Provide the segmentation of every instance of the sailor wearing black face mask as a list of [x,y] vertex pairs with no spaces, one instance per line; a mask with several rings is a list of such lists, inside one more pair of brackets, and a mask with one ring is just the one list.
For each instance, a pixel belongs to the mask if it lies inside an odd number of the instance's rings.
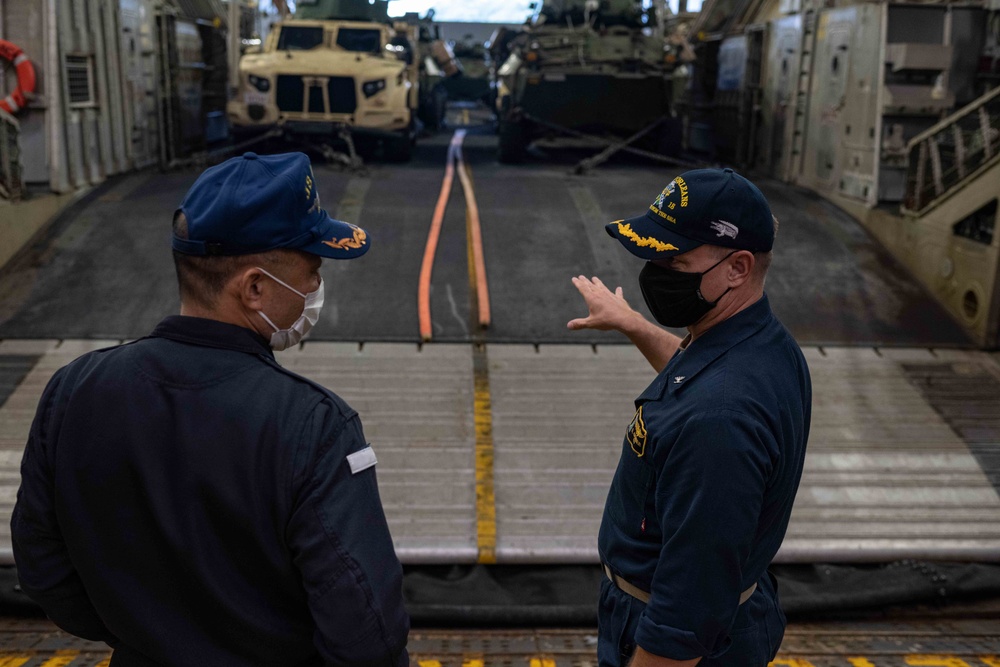
[[599,550],[606,576],[600,595],[598,656],[600,667],[692,666],[763,667],[775,656],[786,624],[779,606],[775,580],[766,570],[784,537],[802,469],[810,421],[811,389],[808,367],[796,343],[773,314],[763,290],[777,224],[760,189],[728,168],[688,171],[669,183],[644,215],[608,224],[607,231],[646,263],[638,276],[643,297],[656,321],[667,327],[687,327],[684,340],[645,319],[625,301],[620,286],[613,293],[597,278],[573,278],[589,309],[589,316],[568,322],[571,329],[619,330],[632,340],[659,374],[636,401],[636,412],[626,429],[620,461],[608,495],[599,536]]

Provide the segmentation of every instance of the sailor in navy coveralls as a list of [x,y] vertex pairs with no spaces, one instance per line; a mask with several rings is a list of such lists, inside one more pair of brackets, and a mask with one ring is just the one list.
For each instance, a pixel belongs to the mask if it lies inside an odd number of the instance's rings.
[[600,667],[700,666],[764,667],[778,651],[785,625],[774,580],[767,570],[784,537],[801,474],[810,422],[811,390],[809,371],[797,344],[773,314],[763,290],[777,224],[761,191],[729,168],[688,171],[670,182],[644,215],[608,224],[607,230],[633,254],[646,260],[638,281],[653,317],[663,326],[688,328],[683,340],[647,320],[627,304],[620,288],[611,293],[598,278],[573,278],[589,309],[589,316],[569,322],[569,328],[616,329],[628,335],[659,373],[635,402],[635,414],[625,429],[620,460],[608,495],[599,536],[599,550],[606,576],[600,597],[598,654]]
[[308,157],[300,153],[266,156],[249,153],[206,170],[193,185],[174,217],[173,249],[181,293],[181,315],[166,317],[149,336],[133,343],[87,354],[57,372],[43,393],[22,461],[22,482],[11,524],[15,559],[22,588],[65,631],[113,646],[112,666],[153,665],[280,666],[326,665],[404,667],[409,620],[402,600],[402,575],[379,499],[373,448],[367,443],[357,413],[327,389],[279,366],[272,352],[297,344],[316,322],[323,302],[322,258],[349,259],[365,254],[371,244],[363,229],[330,218],[321,207]]

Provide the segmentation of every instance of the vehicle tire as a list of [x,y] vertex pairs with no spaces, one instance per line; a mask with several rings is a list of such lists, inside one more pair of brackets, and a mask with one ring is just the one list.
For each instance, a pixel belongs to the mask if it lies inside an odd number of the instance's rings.
[[401,163],[408,162],[412,159],[413,151],[413,141],[410,130],[406,129],[401,131],[395,136],[383,140],[383,153],[387,161]]
[[527,139],[524,123],[519,121],[501,119],[499,123],[498,136],[498,160],[505,164],[516,164],[521,163],[526,159]]

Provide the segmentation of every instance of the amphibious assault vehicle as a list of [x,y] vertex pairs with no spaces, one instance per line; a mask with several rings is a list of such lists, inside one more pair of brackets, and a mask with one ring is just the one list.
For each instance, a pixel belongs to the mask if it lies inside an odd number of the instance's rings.
[[[669,76],[673,61],[665,51],[665,44],[653,9],[644,9],[641,0],[544,0],[523,30],[515,35],[496,35],[492,41],[492,57],[501,64],[495,74],[499,136],[499,159],[503,162],[522,161],[528,144],[544,136],[592,134],[631,136],[667,117],[670,93]],[[666,123],[648,132],[647,147],[664,140]]]
[[409,160],[420,114],[425,125],[438,126],[445,110],[426,99],[434,94],[426,83],[425,58],[442,58],[421,21],[390,20],[387,0],[299,0],[294,18],[274,25],[260,53],[245,55],[240,62],[241,91],[226,107],[232,126],[243,130],[279,126],[294,135],[325,135],[333,139],[346,130],[353,138],[370,137],[381,143],[388,159]]

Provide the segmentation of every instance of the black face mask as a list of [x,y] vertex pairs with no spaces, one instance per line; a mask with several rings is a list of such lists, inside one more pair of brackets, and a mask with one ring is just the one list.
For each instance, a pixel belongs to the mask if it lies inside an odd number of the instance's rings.
[[639,284],[646,303],[656,321],[667,327],[682,328],[687,327],[697,322],[714,307],[731,288],[729,288],[713,302],[707,301],[700,291],[702,277],[738,251],[735,250],[704,272],[684,272],[661,267],[648,261],[639,274]]

